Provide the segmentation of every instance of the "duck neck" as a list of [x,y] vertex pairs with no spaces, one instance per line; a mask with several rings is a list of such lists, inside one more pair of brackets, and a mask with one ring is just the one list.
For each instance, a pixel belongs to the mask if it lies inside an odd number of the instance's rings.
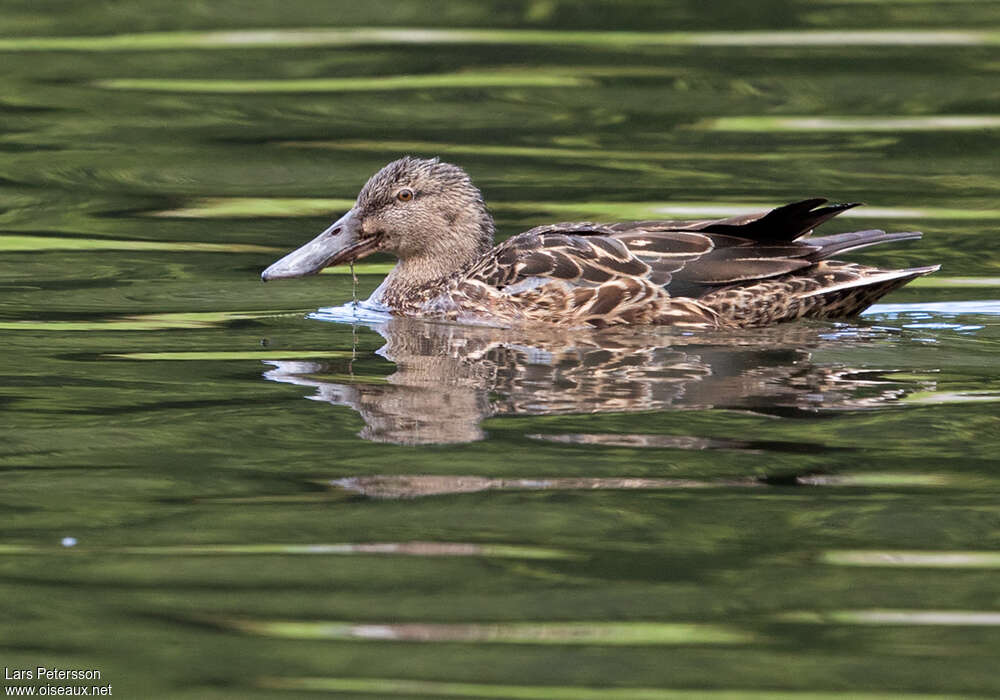
[[433,236],[433,243],[417,253],[400,259],[396,265],[373,294],[369,301],[385,306],[392,310],[405,310],[433,298],[452,280],[466,272],[492,248],[494,228],[492,218],[484,210],[478,220],[469,221],[465,226],[452,228],[451,235]]

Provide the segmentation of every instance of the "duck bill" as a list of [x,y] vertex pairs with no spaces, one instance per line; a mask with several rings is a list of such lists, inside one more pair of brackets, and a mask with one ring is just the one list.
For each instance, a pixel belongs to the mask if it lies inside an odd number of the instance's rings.
[[264,270],[261,275],[262,281],[302,277],[318,273],[325,268],[360,259],[378,250],[381,238],[377,235],[361,239],[360,222],[352,209],[315,238],[277,261]]

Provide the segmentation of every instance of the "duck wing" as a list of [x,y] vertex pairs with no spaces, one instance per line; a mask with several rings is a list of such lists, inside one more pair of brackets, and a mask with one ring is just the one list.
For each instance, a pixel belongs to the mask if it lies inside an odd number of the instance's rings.
[[539,227],[515,236],[496,247],[458,282],[455,291],[469,308],[484,308],[495,314],[572,325],[604,326],[627,323],[659,323],[716,325],[715,313],[689,300],[672,298],[667,289],[672,274],[713,249],[713,243],[708,237],[696,233],[671,231],[658,234],[648,245],[620,239],[617,231],[607,226],[589,223],[567,223]]
[[710,238],[700,234],[680,231],[663,231],[642,241],[640,232],[620,233],[609,226],[585,222],[555,224],[535,228],[513,237],[498,246],[470,272],[469,277],[499,288],[505,288],[523,281],[537,278],[559,280],[580,285],[597,285],[622,277],[647,279],[660,287],[670,283],[672,273],[711,251],[714,245]]
[[[538,227],[517,235],[496,247],[467,274],[462,283],[490,291],[522,302],[539,305],[543,312],[582,319],[591,324],[616,323],[717,323],[715,311],[698,299],[731,286],[745,286],[798,272],[808,276],[820,262],[836,253],[889,241],[919,238],[919,232],[887,233],[878,230],[860,231],[817,238],[808,237],[816,226],[857,204],[828,204],[826,199],[808,199],[764,212],[717,220],[695,221],[635,221],[606,225],[587,222],[561,223]],[[473,296],[478,294],[467,287],[465,291]]]
[[872,237],[883,232],[858,232],[828,241],[799,241],[821,223],[856,204],[825,205],[826,199],[808,199],[765,212],[718,220],[690,221],[635,221],[606,225],[587,222],[561,223],[537,227],[516,236],[495,248],[469,275],[501,289],[529,279],[557,279],[582,285],[600,284],[619,277],[640,277],[665,288],[674,296],[697,296],[717,286],[774,277],[805,268],[824,258],[824,247],[839,250],[873,244]]
[[[725,219],[681,222],[667,221],[648,221],[624,222],[612,225],[617,237],[631,247],[637,247],[659,235],[679,231],[695,233],[707,237],[712,243],[712,249],[673,272],[668,289],[672,295],[698,297],[720,286],[776,277],[812,266],[816,261],[825,257],[823,245],[806,237],[820,224],[858,204],[854,203],[827,205],[827,199],[813,198],[785,205],[768,211],[737,216]],[[857,241],[856,247],[873,244]]]

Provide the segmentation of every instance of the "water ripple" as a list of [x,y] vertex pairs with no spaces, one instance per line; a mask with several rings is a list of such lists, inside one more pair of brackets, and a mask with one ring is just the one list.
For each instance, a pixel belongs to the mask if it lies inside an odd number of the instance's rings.
[[1000,43],[1000,33],[989,31],[938,29],[905,31],[891,30],[817,30],[705,32],[565,31],[518,29],[451,29],[355,27],[348,29],[267,29],[236,31],[176,32],[155,32],[102,36],[20,37],[0,39],[0,51],[153,51],[214,49],[403,44],[431,45],[435,44],[585,46],[620,50],[643,46],[760,47],[825,46],[837,48],[848,46],[913,46],[934,47],[995,45]]

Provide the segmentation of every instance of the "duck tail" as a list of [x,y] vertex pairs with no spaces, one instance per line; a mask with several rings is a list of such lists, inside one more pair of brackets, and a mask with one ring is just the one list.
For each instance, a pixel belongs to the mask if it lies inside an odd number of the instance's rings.
[[829,319],[850,317],[859,314],[882,297],[919,277],[933,273],[940,269],[940,265],[929,266],[896,270],[880,270],[865,274],[809,292],[800,294],[798,299],[810,309],[804,315],[813,318]]
[[849,209],[859,206],[860,202],[827,205],[828,200],[821,198],[813,198],[778,207],[763,214],[750,217],[736,217],[707,226],[702,230],[706,232],[731,235],[759,241],[772,241],[789,242],[801,238],[826,221]]
[[816,252],[809,255],[807,259],[815,261],[825,260],[837,254],[884,243],[909,240],[919,240],[922,236],[922,232],[905,232],[887,233],[881,230],[866,230],[819,237],[810,237],[800,242],[819,248]]

